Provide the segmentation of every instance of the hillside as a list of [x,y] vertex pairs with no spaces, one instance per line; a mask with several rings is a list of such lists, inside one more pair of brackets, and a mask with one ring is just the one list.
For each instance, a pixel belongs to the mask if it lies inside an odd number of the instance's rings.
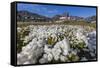
[[38,13],[33,13],[26,11],[18,11],[17,14],[17,21],[29,22],[32,21],[36,22],[39,21],[50,21],[51,19],[45,16],[37,14]]

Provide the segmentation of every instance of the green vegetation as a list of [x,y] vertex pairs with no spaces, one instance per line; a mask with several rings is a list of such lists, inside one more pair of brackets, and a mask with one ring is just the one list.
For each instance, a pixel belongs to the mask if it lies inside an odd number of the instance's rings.
[[70,47],[75,49],[79,48],[77,49],[81,49],[85,48],[85,44],[86,45],[84,41],[82,41],[78,43],[76,42],[78,41],[72,43],[71,42]]
[[47,39],[47,44],[52,45],[54,45],[56,42],[61,41],[64,39],[64,35],[59,35],[57,37],[53,37],[49,36]]
[[70,62],[79,61],[79,57],[76,55],[72,53],[71,53],[67,56],[68,59],[66,60]]
[[27,36],[29,34],[29,30],[27,29],[22,28],[20,32],[17,32],[17,51],[18,53],[21,52],[23,46],[24,46],[28,43],[25,43],[23,42],[26,35]]
[[52,45],[54,45],[57,41],[57,39],[50,36],[50,37],[47,38],[47,44]]
[[71,25],[78,25],[85,26],[89,26],[95,28],[96,28],[96,23],[92,23],[83,21],[64,21],[63,25],[64,24]]
[[96,28],[96,23],[92,23],[84,21],[66,21],[58,23],[53,22],[51,23],[47,22],[49,23],[45,22],[42,22],[42,24],[41,23],[33,22],[28,23],[30,22],[17,22],[17,26],[20,27],[25,27],[30,25],[50,25],[54,24],[57,25],[55,24],[62,25],[60,24],[71,25],[80,25],[84,27],[85,26],[89,26],[95,28]]

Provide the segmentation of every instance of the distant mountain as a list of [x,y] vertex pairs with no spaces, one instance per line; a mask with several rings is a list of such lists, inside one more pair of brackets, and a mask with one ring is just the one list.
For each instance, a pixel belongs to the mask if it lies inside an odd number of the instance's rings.
[[[88,22],[96,22],[96,16],[95,15],[94,16],[91,16],[84,19],[83,17],[79,17],[79,16],[69,16],[68,14],[58,14],[54,16],[51,18],[44,16],[37,13],[32,13],[33,12],[25,11],[24,9],[23,11],[17,11],[17,21],[20,21],[20,22],[52,22],[52,21],[57,21],[60,20],[61,17],[68,17],[69,19],[68,20],[76,20],[76,21],[84,20]],[[67,19],[66,20],[67,20]]]
[[54,20],[60,20],[58,19],[62,16],[60,15],[56,15],[51,18]]
[[17,14],[17,21],[25,21],[23,22],[30,21],[36,21],[34,22],[43,21],[50,21],[51,19],[45,16],[37,14],[38,13],[34,13],[27,11],[18,11]]
[[96,16],[94,16],[96,15],[92,16],[85,18],[85,19],[87,22],[96,21]]
[[83,17],[75,16],[62,15],[56,15],[51,19],[55,20],[59,20],[61,16],[62,17],[69,17],[70,19],[68,20],[83,20],[84,18]]

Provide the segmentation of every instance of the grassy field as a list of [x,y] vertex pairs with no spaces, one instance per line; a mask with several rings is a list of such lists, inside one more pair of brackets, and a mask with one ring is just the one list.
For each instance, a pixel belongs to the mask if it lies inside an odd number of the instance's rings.
[[20,27],[24,27],[30,25],[50,25],[54,24],[54,25],[58,24],[59,25],[63,24],[68,25],[75,25],[88,26],[95,28],[96,28],[96,23],[90,23],[83,21],[65,21],[63,22],[57,23],[53,22],[47,23],[49,22],[29,22],[31,23],[27,22],[17,22],[17,26]]
[[64,24],[73,25],[79,25],[84,26],[88,26],[96,28],[96,23],[91,23],[83,21],[65,21]]

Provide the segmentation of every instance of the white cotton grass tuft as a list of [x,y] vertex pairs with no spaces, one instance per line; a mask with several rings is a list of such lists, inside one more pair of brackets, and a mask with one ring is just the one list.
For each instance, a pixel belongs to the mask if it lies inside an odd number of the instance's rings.
[[[40,63],[40,64],[56,62],[68,62],[73,60],[69,59],[68,60],[68,56],[74,57],[71,55],[74,54],[77,61],[78,58],[79,60],[79,56],[76,54],[81,51],[78,48],[74,50],[75,49],[71,47],[71,44],[77,45],[81,42],[85,42],[85,46],[89,48],[89,50],[84,49],[84,47],[81,47],[85,52],[85,50],[88,51],[90,50],[91,52],[91,56],[95,56],[96,55],[92,52],[95,50],[96,50],[96,46],[94,46],[92,45],[96,43],[96,39],[92,37],[96,37],[96,33],[95,31],[85,34],[88,36],[86,36],[83,34],[85,30],[79,26],[74,26],[68,25],[70,26],[64,25],[37,25],[39,26],[35,25],[31,25],[27,27],[24,27],[24,30],[28,28],[30,31],[28,35],[23,38],[23,44],[27,44],[23,46],[20,53],[17,54],[17,64],[33,64]],[[89,60],[85,57],[81,57],[83,58],[79,61]],[[17,29],[19,33],[21,32],[22,28],[18,27]],[[50,38],[49,43],[50,41],[50,45],[48,42],[48,38]]]

